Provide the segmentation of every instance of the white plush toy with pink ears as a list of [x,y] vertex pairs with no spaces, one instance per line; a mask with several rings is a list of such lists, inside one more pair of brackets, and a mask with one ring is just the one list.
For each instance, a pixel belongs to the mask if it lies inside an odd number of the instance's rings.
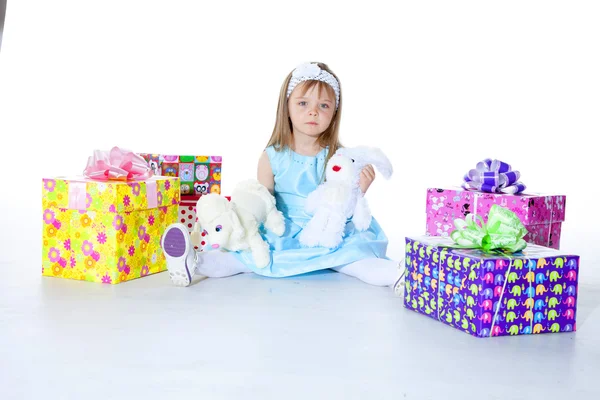
[[378,148],[361,146],[352,148],[339,148],[326,164],[326,181],[309,194],[305,204],[305,210],[308,214],[313,216],[303,229],[299,237],[300,243],[308,247],[314,247],[321,246],[329,248],[334,248],[342,242],[345,226],[348,218],[352,218],[352,222],[359,231],[364,231],[370,226],[372,214],[359,185],[361,170],[369,164],[373,164],[387,180],[393,174],[393,168],[387,156]]

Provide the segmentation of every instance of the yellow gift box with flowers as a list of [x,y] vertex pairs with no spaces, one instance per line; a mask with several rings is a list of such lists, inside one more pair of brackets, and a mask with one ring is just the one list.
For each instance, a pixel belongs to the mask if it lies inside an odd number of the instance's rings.
[[160,245],[161,237],[167,226],[177,221],[180,190],[179,178],[154,176],[143,180],[133,181],[106,180],[102,181],[85,178],[65,178],[43,179],[43,228],[42,275],[111,284],[116,284],[166,270],[166,261]]

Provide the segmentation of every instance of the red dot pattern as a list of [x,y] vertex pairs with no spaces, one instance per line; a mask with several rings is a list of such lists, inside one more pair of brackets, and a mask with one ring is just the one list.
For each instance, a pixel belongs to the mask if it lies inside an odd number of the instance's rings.
[[[180,220],[182,224],[186,225],[187,228],[190,234],[193,232],[193,226],[194,228],[193,222],[197,220],[195,206],[180,206],[179,210],[180,214]],[[194,250],[202,252],[203,251],[203,247],[206,246],[206,242],[203,239],[201,242],[201,246],[194,246]],[[201,232],[201,236],[204,237],[208,234],[206,231]]]

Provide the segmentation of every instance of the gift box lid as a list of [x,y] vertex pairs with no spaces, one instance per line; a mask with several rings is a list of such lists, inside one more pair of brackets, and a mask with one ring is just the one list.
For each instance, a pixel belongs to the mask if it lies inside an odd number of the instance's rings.
[[432,248],[441,250],[445,248],[449,252],[466,257],[474,258],[483,260],[494,259],[536,259],[545,258],[568,257],[579,257],[572,254],[568,254],[562,251],[547,247],[534,244],[528,243],[526,248],[519,252],[511,254],[488,254],[478,249],[456,248],[456,243],[451,239],[447,237],[437,236],[428,236],[417,235],[413,236],[408,236],[405,238],[415,243],[426,246],[431,246]]
[[427,188],[427,207],[440,206],[457,210],[453,218],[461,217],[469,213],[474,213],[483,217],[485,222],[492,205],[497,204],[507,208],[515,213],[525,225],[534,225],[548,223],[563,222],[565,218],[566,195],[531,193],[514,194],[490,193],[465,189],[461,187],[450,186],[442,188]]
[[174,177],[154,176],[146,180],[134,181],[102,181],[94,180],[81,176],[65,177],[43,178],[42,201],[44,208],[57,207],[55,208],[121,213],[177,205],[180,199],[180,185],[179,178]]

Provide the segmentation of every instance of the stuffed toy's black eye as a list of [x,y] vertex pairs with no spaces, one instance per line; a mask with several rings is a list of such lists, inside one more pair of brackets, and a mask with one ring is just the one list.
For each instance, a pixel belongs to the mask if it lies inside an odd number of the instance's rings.
[[353,159],[351,159],[354,164],[355,160]]
[[216,233],[217,232],[220,232],[222,228],[222,227],[221,225],[217,225],[215,228]]

